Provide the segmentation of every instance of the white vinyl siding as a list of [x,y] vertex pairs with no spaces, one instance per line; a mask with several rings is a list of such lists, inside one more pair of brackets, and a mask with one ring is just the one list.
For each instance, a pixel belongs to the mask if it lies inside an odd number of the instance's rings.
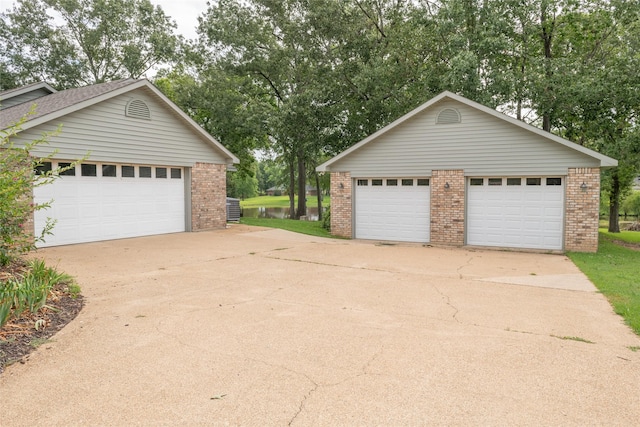
[[[429,176],[432,170],[452,170],[463,169],[466,176],[486,176],[492,174],[499,176],[540,174],[549,175],[566,175],[569,167],[600,167],[599,160],[578,152],[461,103],[451,100],[445,100],[432,106],[349,155],[331,165],[331,171],[349,171],[354,176]],[[438,114],[445,108],[453,108],[461,114],[461,123],[436,124]]]
[[[564,193],[564,178],[559,179],[560,185],[548,185],[559,180],[554,177],[549,180],[545,177],[528,178],[522,177],[519,186],[516,178],[503,178],[487,177],[487,178],[471,178],[467,187],[467,219],[466,224],[468,245],[559,250],[563,249]],[[484,180],[482,185],[477,185],[480,179]]]
[[[355,184],[355,237],[361,239],[375,239],[391,241],[420,242],[430,242],[430,186],[424,185],[428,180],[423,179],[419,186],[417,179],[405,179],[356,179]],[[389,181],[395,181],[392,186]]]
[[[218,164],[228,162],[205,138],[199,135],[175,113],[170,111],[155,99],[155,95],[143,87],[59,118],[48,123],[20,132],[19,140],[28,141],[40,138],[43,132],[55,130],[62,123],[61,134],[49,138],[50,144],[42,146],[34,154],[47,154],[54,150],[49,147],[55,147],[58,151],[54,158],[65,159],[75,159],[83,157],[90,151],[90,161],[103,161],[123,163],[139,163],[184,166],[193,166],[197,161]],[[125,110],[128,102],[134,99],[140,99],[149,105],[151,120],[142,120],[125,116]]]

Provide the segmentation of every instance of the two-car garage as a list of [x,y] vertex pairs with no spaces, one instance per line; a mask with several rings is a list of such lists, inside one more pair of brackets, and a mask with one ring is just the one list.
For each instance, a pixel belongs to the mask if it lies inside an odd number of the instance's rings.
[[[466,178],[466,217],[465,237],[467,245],[558,250],[563,248],[564,177],[538,177],[476,177]],[[391,241],[420,242],[425,243],[430,241],[431,204],[430,203],[430,178],[358,178],[354,180],[355,190],[355,237],[362,239],[375,239]]]
[[617,166],[616,160],[454,93],[445,91],[368,136],[317,167],[318,172],[331,174],[331,233],[346,238],[417,242],[461,246],[467,245],[512,248],[593,252],[597,250],[601,169]]

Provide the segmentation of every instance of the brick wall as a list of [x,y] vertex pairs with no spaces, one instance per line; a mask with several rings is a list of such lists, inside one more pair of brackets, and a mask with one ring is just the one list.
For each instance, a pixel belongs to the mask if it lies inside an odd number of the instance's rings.
[[[598,245],[598,235],[600,183],[600,168],[570,168],[567,175],[566,190],[565,233],[565,250],[569,251],[590,252],[596,252]],[[583,182],[587,188],[582,188]]]
[[192,169],[191,174],[191,200],[192,210],[191,215],[192,227],[192,231],[196,231],[217,228],[224,228],[226,225],[226,165],[203,163],[198,162]]
[[335,172],[331,174],[331,186],[330,190],[331,196],[331,233],[334,235],[348,238],[352,238],[352,180],[349,172]]
[[[459,245],[463,245],[465,233],[464,228],[465,202],[465,180],[463,170],[432,170],[431,189],[431,224],[430,239],[432,243]],[[447,182],[449,188],[446,188]]]

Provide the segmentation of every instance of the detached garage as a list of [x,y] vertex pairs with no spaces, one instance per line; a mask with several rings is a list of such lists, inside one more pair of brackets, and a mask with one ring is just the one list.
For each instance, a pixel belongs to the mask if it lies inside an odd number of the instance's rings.
[[618,165],[616,160],[529,125],[450,92],[444,92],[426,103],[318,167],[318,171],[331,173],[331,225],[333,234],[350,238],[527,249],[597,251],[600,180],[600,169]]
[[[39,147],[35,155],[47,155],[56,150],[51,162],[45,163],[36,173],[59,167],[68,167],[52,184],[34,188],[34,201],[38,203],[53,201],[50,209],[37,211],[34,218],[34,226],[37,233],[43,228],[48,216],[57,221],[53,233],[42,246],[49,246],[224,227],[226,223],[226,169],[239,160],[194,122],[147,80],[128,79],[58,92],[44,82],[0,93],[1,116],[0,128],[6,129],[26,115],[35,107],[35,113],[28,115],[14,141],[16,145],[40,138],[43,132],[52,132],[61,124],[61,132],[49,138],[49,144]],[[88,156],[81,163],[69,168],[72,161]]]

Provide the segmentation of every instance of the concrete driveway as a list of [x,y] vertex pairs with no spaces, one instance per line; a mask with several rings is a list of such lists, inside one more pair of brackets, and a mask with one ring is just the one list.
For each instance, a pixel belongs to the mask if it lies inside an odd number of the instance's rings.
[[235,225],[226,230],[169,235],[45,249],[40,254],[77,277],[87,301],[81,315],[34,353],[26,364],[10,366],[0,378],[0,426],[71,425],[305,426],[390,425],[636,425],[640,417],[640,354],[628,347],[640,347],[640,340],[622,322],[606,301],[566,257],[555,255],[397,245],[315,238],[281,231]]

